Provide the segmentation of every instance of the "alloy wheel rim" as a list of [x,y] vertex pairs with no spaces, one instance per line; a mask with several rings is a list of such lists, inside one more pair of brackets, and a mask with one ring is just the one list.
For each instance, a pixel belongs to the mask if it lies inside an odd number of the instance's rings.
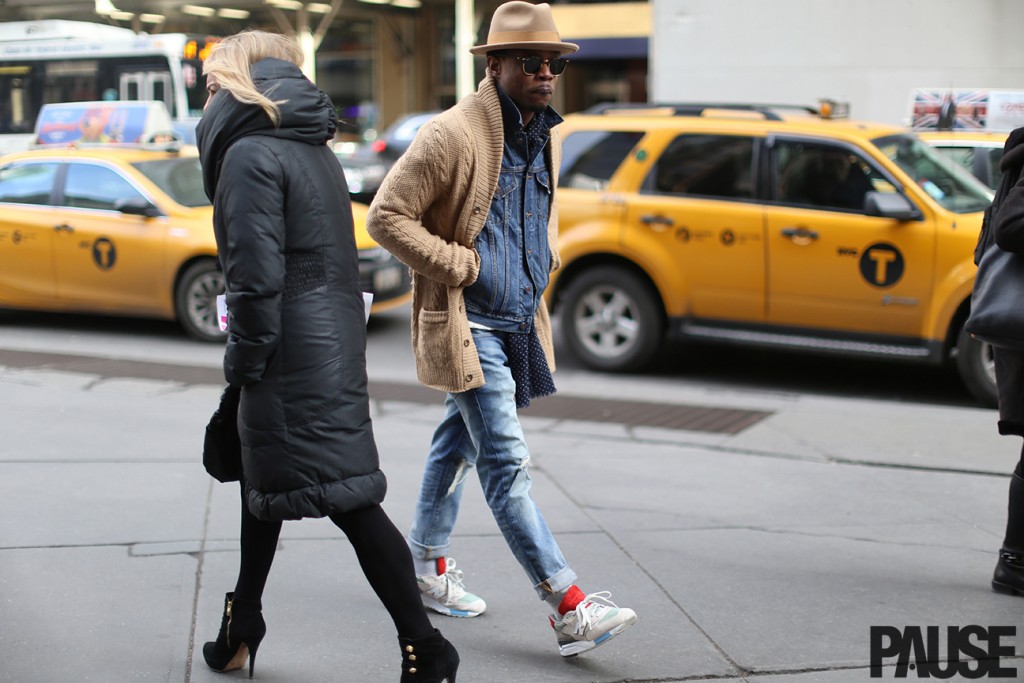
[[590,289],[582,296],[575,309],[573,318],[577,336],[584,348],[595,357],[607,359],[620,357],[628,353],[637,343],[640,333],[636,302],[622,289],[612,286],[599,286]]

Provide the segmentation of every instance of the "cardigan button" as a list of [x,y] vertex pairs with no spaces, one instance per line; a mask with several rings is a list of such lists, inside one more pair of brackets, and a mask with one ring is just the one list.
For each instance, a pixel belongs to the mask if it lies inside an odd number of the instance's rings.
[[473,377],[473,375],[471,374],[467,374],[465,377],[465,381],[469,382],[472,381]]
[[470,340],[466,339],[465,341],[464,339],[464,347],[469,347],[470,345]]

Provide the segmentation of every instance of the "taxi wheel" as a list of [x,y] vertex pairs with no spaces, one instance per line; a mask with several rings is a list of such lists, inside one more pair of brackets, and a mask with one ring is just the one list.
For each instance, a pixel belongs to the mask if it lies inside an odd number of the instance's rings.
[[957,345],[957,367],[962,381],[973,396],[986,407],[997,408],[998,398],[996,384],[993,349],[990,344],[977,340],[965,331],[961,330]]
[[192,264],[179,279],[175,294],[176,319],[190,337],[205,341],[223,341],[227,334],[220,330],[217,317],[216,297],[224,292],[224,279],[214,260],[208,259]]
[[562,303],[561,314],[561,329],[565,342],[577,357],[591,368],[610,371],[630,371],[640,369],[652,361],[660,346],[664,335],[664,323],[660,305],[650,287],[636,275],[622,268],[600,267],[584,271],[569,284]]

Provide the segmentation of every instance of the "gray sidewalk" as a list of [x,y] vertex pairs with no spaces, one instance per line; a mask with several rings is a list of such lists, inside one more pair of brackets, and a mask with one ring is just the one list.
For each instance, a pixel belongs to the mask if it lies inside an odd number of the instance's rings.
[[[638,611],[636,627],[592,653],[568,660],[559,658],[544,610],[497,531],[477,485],[469,488],[452,549],[471,589],[488,599],[488,613],[471,621],[431,617],[462,654],[461,683],[668,681],[868,681],[870,626],[1017,626],[1016,651],[1024,655],[1024,600],[992,594],[988,585],[1004,523],[1007,476],[1017,457],[1020,441],[996,436],[993,411],[706,390],[571,372],[558,377],[561,398],[611,396],[615,399],[766,412],[762,419],[736,433],[625,425],[619,422],[536,416],[524,418],[533,454],[534,493],[586,591],[611,590],[613,600]],[[0,682],[244,680],[243,674],[215,675],[202,664],[201,644],[215,636],[224,592],[231,589],[237,567],[238,489],[211,481],[199,462],[202,428],[219,397],[217,365],[167,366],[68,359],[0,350]],[[287,523],[264,601],[268,632],[256,662],[257,681],[398,681],[400,657],[391,623],[370,590],[347,543],[328,521]],[[390,487],[385,507],[403,532],[410,521],[424,454],[441,409],[438,403],[421,402],[407,367],[371,370],[371,380],[391,383],[387,398],[373,401],[376,433]],[[409,384],[409,400],[394,400],[402,381]]]

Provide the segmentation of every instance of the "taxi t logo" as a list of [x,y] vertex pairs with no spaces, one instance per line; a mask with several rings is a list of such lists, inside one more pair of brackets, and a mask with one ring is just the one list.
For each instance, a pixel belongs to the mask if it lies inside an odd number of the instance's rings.
[[865,247],[860,258],[860,271],[863,278],[874,287],[885,288],[895,285],[903,276],[905,265],[903,256],[895,245],[883,242],[878,242]]
[[949,679],[958,676],[965,679],[996,678],[1017,678],[1017,668],[1000,666],[1000,658],[1016,656],[1014,645],[1001,642],[1003,638],[1013,638],[1016,634],[1016,626],[1001,626],[983,627],[976,624],[963,627],[951,626],[946,628],[946,649],[940,647],[940,626],[908,626],[902,630],[893,626],[871,626],[870,631],[870,678],[883,678],[883,660],[896,657],[895,678],[907,678],[910,671],[914,671],[917,678]]

